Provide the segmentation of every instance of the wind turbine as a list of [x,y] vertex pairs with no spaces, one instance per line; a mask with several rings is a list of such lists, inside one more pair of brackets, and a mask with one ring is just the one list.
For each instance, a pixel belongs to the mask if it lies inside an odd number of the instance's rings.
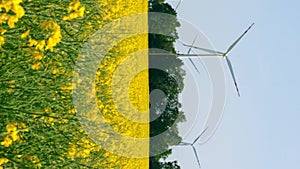
[[230,45],[226,52],[221,52],[209,49],[198,47],[191,45],[183,44],[183,45],[188,47],[198,49],[207,52],[211,54],[215,54],[215,56],[221,56],[226,59],[228,67],[230,71],[235,87],[239,97],[240,95],[240,94],[237,83],[234,73],[231,61],[230,60],[228,57],[228,53],[232,50],[243,37],[251,28],[254,24],[253,22],[240,37]]
[[201,166],[199,158],[197,154],[196,147],[195,149],[194,145],[199,139],[208,128],[207,126],[201,133],[192,143],[184,142],[179,143],[177,146],[191,146],[193,150],[195,157],[196,157],[199,168],[201,168]]

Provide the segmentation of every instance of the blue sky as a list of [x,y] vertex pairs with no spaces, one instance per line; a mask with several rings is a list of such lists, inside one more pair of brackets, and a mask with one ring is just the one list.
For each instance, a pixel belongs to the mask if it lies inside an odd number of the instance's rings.
[[[300,15],[299,9],[300,1],[292,0],[285,1],[273,0],[229,0],[225,1],[219,0],[202,1],[198,0],[183,0],[178,10],[178,16],[187,20],[203,32],[218,50],[224,51],[252,22],[256,23],[253,28],[230,54],[241,93],[241,98],[237,97],[228,71],[224,64],[227,94],[223,118],[213,137],[206,143],[197,147],[203,169],[264,169],[299,168],[300,152],[300,118],[299,93],[300,79],[298,74],[300,59],[298,52],[299,47]],[[192,150],[188,148],[175,148],[171,159],[178,159],[183,169],[192,169],[197,167]],[[185,139],[190,139],[195,137],[197,133],[191,133]],[[176,4],[176,0],[168,2]]]

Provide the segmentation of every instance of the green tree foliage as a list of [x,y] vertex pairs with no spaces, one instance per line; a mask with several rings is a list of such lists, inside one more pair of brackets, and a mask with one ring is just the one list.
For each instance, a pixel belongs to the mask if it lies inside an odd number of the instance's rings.
[[[164,153],[150,157],[150,168],[157,169],[176,169],[180,168],[176,161],[168,162],[163,162],[173,151],[169,148],[179,143],[182,139],[178,134],[177,123],[184,121],[185,117],[182,111],[180,111],[180,105],[178,97],[179,93],[182,92],[183,86],[183,79],[185,72],[182,68],[183,62],[171,53],[175,53],[174,43],[178,37],[176,29],[180,25],[176,19],[167,25],[162,25],[158,23],[152,23],[156,21],[154,18],[149,18],[149,26],[160,26],[160,29],[165,29],[168,25],[169,36],[158,34],[149,34],[149,46],[150,50],[149,65],[151,67],[158,67],[163,70],[155,69],[149,69],[149,90],[152,92],[157,89],[162,91],[166,98],[155,99],[151,97],[151,104],[150,115],[152,120],[150,124],[150,136],[153,137],[163,133],[165,136],[157,140],[151,140],[150,145],[150,151],[154,153],[158,150],[163,150]],[[177,14],[175,10],[167,3],[157,0],[149,0],[149,12],[160,12],[176,16]],[[167,53],[162,56],[153,54],[154,53]],[[158,117],[156,119],[151,117]]]

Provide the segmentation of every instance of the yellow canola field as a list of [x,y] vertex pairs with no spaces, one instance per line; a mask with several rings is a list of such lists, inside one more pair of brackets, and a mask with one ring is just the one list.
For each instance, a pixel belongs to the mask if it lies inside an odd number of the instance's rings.
[[[134,144],[134,142],[128,143],[126,139],[122,140],[125,154],[139,154],[142,156],[149,155],[149,149],[150,143],[148,138],[150,134],[149,117],[149,94],[148,69],[148,55],[148,37],[147,33],[142,35],[138,35],[125,39],[120,42],[107,54],[109,57],[104,58],[97,73],[96,82],[96,91],[98,94],[98,105],[106,121],[112,125],[115,132],[133,138],[143,138],[148,141],[138,144]],[[107,8],[105,19],[117,19],[131,14],[144,13],[148,10],[147,1],[140,0],[138,1],[126,1],[116,0],[101,4],[104,6],[109,6],[113,4],[114,8]],[[124,168],[148,168],[149,164],[149,158],[128,158]],[[137,21],[132,18],[129,22],[135,23],[139,21],[139,26],[147,30],[148,20]],[[120,145],[111,144],[118,149]],[[112,94],[109,96],[106,94],[108,93]]]
[[[149,158],[144,156],[149,154],[149,104],[148,71],[144,69],[148,68],[148,35],[144,34],[132,36],[119,42],[109,51],[96,72],[95,90],[97,98],[98,110],[103,114],[105,122],[111,126],[114,132],[132,139],[144,139],[143,143],[136,144],[127,140],[114,140],[114,136],[110,133],[97,133],[99,141],[108,142],[112,149],[107,149],[96,142],[87,134],[79,122],[76,110],[72,101],[72,91],[76,89],[76,84],[71,83],[75,75],[74,68],[81,49],[91,36],[106,25],[115,20],[132,14],[148,12],[148,1],[142,0],[91,0],[87,1],[71,0],[62,0],[58,4],[56,0],[42,1],[20,0],[2,0],[0,4],[0,71],[1,75],[0,84],[0,168],[115,168],[133,169],[138,168],[149,168]],[[147,32],[147,19],[141,21],[138,25]],[[126,153],[120,155],[113,153],[119,149]],[[131,158],[130,153],[144,158]],[[78,79],[82,82],[86,79]],[[131,22],[136,23],[136,19]]]

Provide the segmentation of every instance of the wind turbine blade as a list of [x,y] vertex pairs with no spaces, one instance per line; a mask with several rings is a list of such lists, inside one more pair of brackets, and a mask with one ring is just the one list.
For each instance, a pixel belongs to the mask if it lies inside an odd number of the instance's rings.
[[182,142],[178,145],[191,145],[191,143],[183,142]]
[[234,82],[234,84],[238,94],[239,97],[240,95],[237,83],[234,73],[233,68],[231,62],[227,56],[226,59],[230,72],[232,76],[232,78]]
[[191,62],[198,73],[200,73],[200,72],[196,66],[191,58],[188,58],[190,62]]
[[209,49],[207,49],[195,46],[191,45],[183,44],[184,46],[193,48],[201,50],[212,54],[219,54],[223,55],[225,53],[217,51]]
[[183,0],[180,0],[176,6],[175,9],[176,12],[178,8],[182,1]]
[[[189,60],[192,64],[198,73],[200,73],[200,72],[191,58],[189,58]],[[194,40],[193,40],[192,44],[193,46],[197,38],[197,36],[195,36]],[[192,49],[192,47],[190,47],[187,53],[187,54],[191,54],[190,53]]]
[[225,53],[226,54],[230,52],[235,46],[243,37],[251,28],[254,24],[253,22],[250,26],[249,28],[248,26],[248,28],[237,40],[233,42]]
[[200,134],[194,141],[192,144],[194,144],[196,141],[197,143],[197,141],[205,132],[208,128],[207,126]]
[[[195,58],[204,57],[219,57],[224,55],[216,54],[183,54],[177,53],[177,57],[180,58],[197,57]],[[150,55],[158,55],[156,54],[150,53]],[[164,55],[166,54],[161,54]]]
[[201,167],[201,166],[199,158],[196,151],[195,147],[192,145],[193,150],[196,158],[197,160],[197,162],[199,166],[200,169]]
[[[193,41],[191,46],[193,46],[197,38],[197,37],[196,35]],[[190,54],[192,47],[190,47],[187,53],[188,54]]]

